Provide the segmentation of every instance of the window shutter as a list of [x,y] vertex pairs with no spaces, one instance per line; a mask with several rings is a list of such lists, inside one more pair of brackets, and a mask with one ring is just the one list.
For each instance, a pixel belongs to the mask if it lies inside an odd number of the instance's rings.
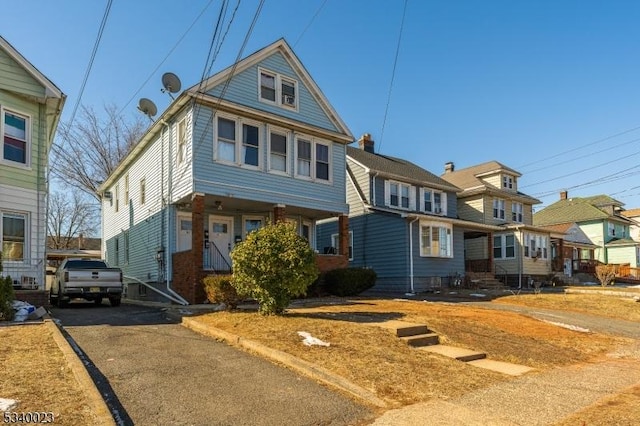
[[447,216],[447,194],[446,192],[442,192],[441,197],[441,204],[442,214],[445,216]]
[[385,180],[384,199],[385,204],[386,206],[390,206],[390,185],[388,180]]
[[416,210],[416,187],[412,186],[410,186],[409,189],[409,206],[410,210]]

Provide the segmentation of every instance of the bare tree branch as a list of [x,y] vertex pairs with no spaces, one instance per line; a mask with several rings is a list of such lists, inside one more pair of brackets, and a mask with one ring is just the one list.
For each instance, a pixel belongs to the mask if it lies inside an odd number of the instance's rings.
[[98,206],[96,202],[85,194],[79,191],[70,191],[65,193],[61,192],[52,192],[49,197],[49,210],[47,224],[47,229],[50,243],[48,247],[56,249],[67,249],[71,248],[71,241],[81,235],[88,236],[96,235],[99,224]]
[[118,112],[117,108],[112,105],[104,107],[106,115],[102,119],[92,108],[83,106],[77,119],[72,123],[61,123],[59,127],[57,137],[51,151],[51,171],[54,177],[69,186],[92,196],[95,200],[99,201],[98,188],[115,169],[120,162],[130,151],[145,131],[146,125],[141,117],[135,117],[129,121],[125,120]]

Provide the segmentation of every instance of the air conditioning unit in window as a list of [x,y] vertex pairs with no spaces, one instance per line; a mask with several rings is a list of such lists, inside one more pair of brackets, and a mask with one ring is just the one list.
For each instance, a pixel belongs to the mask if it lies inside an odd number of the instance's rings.
[[293,106],[295,105],[295,97],[293,96],[285,95],[284,98],[284,102],[286,105]]
[[107,191],[103,193],[103,198],[107,200],[111,200],[112,198],[112,193],[108,191]]
[[434,209],[434,213],[437,214],[441,214],[442,212],[442,211],[441,207],[435,207]]

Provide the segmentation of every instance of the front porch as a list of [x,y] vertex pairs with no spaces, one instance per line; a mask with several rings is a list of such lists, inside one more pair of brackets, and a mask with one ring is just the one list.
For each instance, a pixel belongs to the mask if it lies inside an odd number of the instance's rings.
[[172,287],[191,304],[207,302],[202,282],[203,278],[211,274],[228,274],[232,272],[231,253],[236,244],[244,240],[247,234],[267,224],[285,221],[292,223],[299,234],[308,240],[311,246],[315,248],[315,225],[317,220],[338,216],[340,225],[340,254],[334,255],[317,254],[316,261],[321,272],[340,267],[348,267],[348,217],[342,213],[248,200],[241,200],[230,197],[220,197],[209,195],[195,194],[189,202],[176,203],[176,250],[171,256],[172,278]]

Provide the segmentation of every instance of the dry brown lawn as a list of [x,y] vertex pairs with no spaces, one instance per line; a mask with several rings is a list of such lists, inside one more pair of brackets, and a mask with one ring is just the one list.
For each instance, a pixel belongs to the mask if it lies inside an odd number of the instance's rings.
[[[634,321],[640,321],[640,303],[631,298],[627,297],[604,296],[596,294],[540,294],[538,295],[525,295],[511,296],[495,299],[493,303],[509,304],[584,313],[606,317]],[[605,290],[612,290],[609,287]],[[638,294],[640,297],[640,290]]]
[[[198,321],[259,342],[324,367],[370,390],[393,406],[410,404],[436,397],[447,399],[508,379],[503,375],[414,349],[383,328],[368,324],[392,319],[425,324],[440,336],[443,343],[486,352],[489,358],[526,365],[541,369],[587,361],[603,355],[617,346],[628,344],[630,340],[591,333],[581,333],[529,318],[520,314],[447,303],[383,300],[353,300],[345,303],[290,310],[283,316],[262,316],[253,312],[219,312],[196,317]],[[322,340],[331,343],[330,347],[304,346],[296,331],[305,331]]]
[[555,426],[573,426],[578,425],[601,426],[637,426],[640,418],[640,385],[628,389],[617,395],[602,400],[566,418]]
[[0,326],[0,398],[17,400],[20,404],[12,411],[21,412],[51,412],[54,416],[54,424],[79,425],[95,424],[95,419],[85,399],[82,388],[78,384],[63,355],[53,338],[49,329],[43,324],[24,324],[26,325]]

